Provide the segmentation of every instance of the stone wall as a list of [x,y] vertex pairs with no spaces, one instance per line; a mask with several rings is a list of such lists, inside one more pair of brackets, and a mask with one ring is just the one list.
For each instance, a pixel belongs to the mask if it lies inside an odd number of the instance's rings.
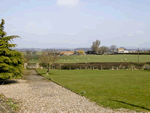
[[39,63],[24,63],[24,69],[38,69],[39,67]]

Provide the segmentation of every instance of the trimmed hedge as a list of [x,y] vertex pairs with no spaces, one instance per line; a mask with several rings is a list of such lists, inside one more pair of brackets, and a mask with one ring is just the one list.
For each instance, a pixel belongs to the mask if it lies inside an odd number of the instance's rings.
[[[113,53],[115,56],[115,54],[122,55],[126,55],[124,54],[129,55],[138,55],[138,53]],[[139,55],[150,55],[150,53],[146,52],[148,53],[139,53]]]
[[[92,62],[90,63],[86,63],[88,64],[82,63],[56,63],[52,64],[51,69],[58,69],[67,70],[82,69],[101,69],[99,70],[103,69],[105,70],[116,69],[128,69],[132,68],[137,69],[142,69],[145,67],[143,66],[150,65],[150,62],[137,63],[135,62]],[[38,64],[41,66],[47,68],[47,65],[45,64]],[[30,63],[27,65],[36,65],[36,63]]]
[[[141,69],[146,65],[150,65],[150,62],[137,63],[133,62],[96,62],[92,63],[86,63],[88,64],[82,63],[63,63],[65,64],[61,63],[55,63],[52,65],[52,69],[58,69],[67,70],[82,69],[127,69],[132,68],[137,69]],[[42,64],[41,65],[42,67]]]

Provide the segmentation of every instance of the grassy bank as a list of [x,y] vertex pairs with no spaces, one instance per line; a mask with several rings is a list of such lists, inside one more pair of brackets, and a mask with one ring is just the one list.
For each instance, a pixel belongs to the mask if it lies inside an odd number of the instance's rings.
[[109,107],[117,109],[120,108],[124,108],[139,111],[150,111],[150,81],[150,72],[148,71],[139,71],[123,70],[72,70],[51,70],[51,73],[47,76],[45,75],[46,71],[45,69],[38,69],[37,71],[44,76],[51,79],[61,85],[73,91],[90,99],[100,105],[102,105],[105,107]]

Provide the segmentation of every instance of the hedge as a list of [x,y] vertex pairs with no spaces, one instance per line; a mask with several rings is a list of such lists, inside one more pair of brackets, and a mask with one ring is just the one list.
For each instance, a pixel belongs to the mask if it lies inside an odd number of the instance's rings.
[[[63,63],[65,64],[61,63],[54,63],[51,68],[52,69],[58,69],[67,70],[82,69],[128,69],[130,68],[141,69],[146,65],[150,65],[150,62],[137,63],[133,62],[95,62],[93,63],[86,63],[88,64],[82,63]],[[40,66],[43,66],[41,63]]]
[[111,53],[115,55],[115,54],[122,55],[126,55],[124,54],[129,55],[139,55],[137,54],[142,55],[150,55],[150,53],[146,52],[148,53]]

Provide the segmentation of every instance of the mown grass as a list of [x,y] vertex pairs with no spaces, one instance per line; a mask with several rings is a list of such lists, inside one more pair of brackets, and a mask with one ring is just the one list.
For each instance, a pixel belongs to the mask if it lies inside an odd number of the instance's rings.
[[[40,55],[42,54],[42,52],[38,52],[35,54]],[[22,54],[26,54],[26,52],[22,52]],[[31,52],[31,54],[32,54],[32,53]]]
[[96,103],[105,107],[109,107],[115,109],[124,108],[132,110],[141,111],[150,111],[150,71],[138,70],[133,71],[129,70],[51,70],[51,71],[49,75],[45,75],[46,71],[46,69],[37,69],[38,73],[39,73],[48,78],[50,78],[55,82],[73,91],[90,99],[91,100],[96,102]]
[[[84,63],[88,62],[86,63],[90,62],[138,62],[138,55],[85,55],[77,56],[79,55],[75,55],[71,56],[63,56],[59,57],[59,60],[55,63]],[[140,55],[139,58],[139,62],[150,62],[150,55]],[[31,63],[35,63],[39,62],[38,57],[35,56],[32,61],[31,59],[30,62]],[[122,61],[121,60],[122,58]]]

